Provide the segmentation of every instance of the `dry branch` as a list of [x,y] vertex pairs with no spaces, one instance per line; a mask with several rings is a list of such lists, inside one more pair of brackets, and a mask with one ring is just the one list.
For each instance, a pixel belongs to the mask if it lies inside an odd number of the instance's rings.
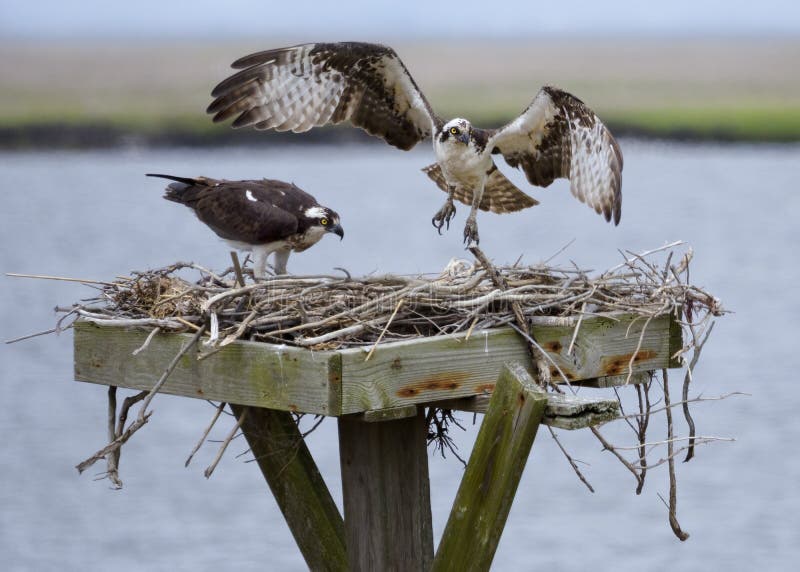
[[[357,278],[350,276],[276,276],[241,286],[233,268],[219,276],[202,268],[200,279],[192,284],[177,274],[199,266],[180,263],[164,268],[134,274],[112,283],[98,282],[103,287],[94,304],[64,309],[99,324],[154,328],[172,332],[195,331],[213,319],[209,351],[238,339],[258,340],[323,350],[370,346],[422,336],[449,335],[456,332],[488,329],[514,323],[522,331],[529,331],[530,324],[551,323],[573,326],[577,337],[584,316],[612,316],[618,312],[634,313],[646,322],[663,313],[680,314],[691,305],[692,315],[723,313],[718,301],[711,294],[689,284],[678,268],[663,271],[647,257],[679,246],[674,243],[641,255],[626,255],[624,263],[595,277],[585,270],[540,265],[528,266],[494,266],[478,248],[473,249],[477,264],[459,261],[440,274],[412,276],[388,275]],[[551,370],[538,348],[531,348],[545,380]]]

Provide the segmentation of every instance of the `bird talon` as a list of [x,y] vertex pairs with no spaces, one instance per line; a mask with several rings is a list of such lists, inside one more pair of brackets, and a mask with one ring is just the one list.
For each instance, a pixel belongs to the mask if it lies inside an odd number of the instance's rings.
[[472,219],[468,219],[465,226],[464,231],[464,243],[467,247],[479,244],[479,236],[476,222]]
[[448,200],[432,219],[432,224],[437,230],[438,234],[442,234],[441,230],[444,226],[449,231],[450,221],[455,217],[456,210],[451,200]]

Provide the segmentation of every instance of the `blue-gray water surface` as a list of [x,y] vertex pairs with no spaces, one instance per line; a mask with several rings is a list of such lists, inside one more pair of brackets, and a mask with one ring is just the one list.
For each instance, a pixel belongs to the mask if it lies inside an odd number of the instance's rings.
[[[680,238],[694,246],[692,281],[716,294],[733,313],[719,319],[695,376],[692,393],[712,396],[736,390],[752,394],[695,406],[698,433],[737,439],[700,448],[694,461],[678,465],[678,517],[692,537],[682,544],[670,532],[665,508],[657,496],[669,493],[664,469],[653,470],[642,495],[635,496],[633,479],[587,431],[560,434],[598,492],[591,494],[581,485],[545,430],[536,441],[494,562],[494,569],[605,570],[789,570],[800,557],[800,419],[800,400],[792,358],[798,347],[800,204],[797,182],[800,147],[675,145],[623,140],[625,158],[623,220],[616,229],[572,198],[563,180],[546,190],[530,189],[543,205],[514,215],[479,215],[483,249],[498,262],[543,261],[574,240],[553,262],[603,270],[621,261],[619,249],[642,251]],[[218,445],[207,444],[187,470],[182,463],[213,414],[213,408],[203,401],[160,396],[153,403],[153,419],[123,450],[121,468],[125,489],[116,492],[90,474],[78,475],[73,466],[105,444],[106,393],[103,387],[72,382],[71,332],[2,346],[0,364],[0,558],[3,570],[303,570],[304,563],[256,465],[235,456],[247,447],[238,439],[209,481],[202,476]],[[184,207],[162,200],[163,181],[144,178],[146,171],[235,178],[269,177],[294,181],[340,213],[347,238],[326,237],[317,247],[289,259],[290,273],[318,273],[344,266],[356,275],[372,272],[418,273],[441,270],[452,257],[467,257],[460,240],[466,208],[461,205],[454,226],[440,238],[429,223],[445,196],[418,170],[433,160],[427,147],[406,154],[378,145],[239,149],[118,150],[105,152],[0,153],[2,271],[104,279],[187,259],[218,270],[229,264],[228,249]],[[54,326],[53,308],[92,295],[86,285],[1,277],[0,337],[8,339]],[[463,469],[455,458],[430,457],[434,529],[440,536]],[[335,499],[341,504],[336,425],[327,420],[308,440]],[[467,455],[476,431],[466,416],[467,432],[455,435],[462,454]],[[220,439],[232,425],[228,417],[213,435]],[[510,176],[527,190],[520,172]]]

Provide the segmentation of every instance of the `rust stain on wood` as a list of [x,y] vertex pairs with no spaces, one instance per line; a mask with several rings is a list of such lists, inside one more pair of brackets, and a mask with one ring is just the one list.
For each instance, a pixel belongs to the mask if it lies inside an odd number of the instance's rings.
[[483,384],[479,385],[475,388],[477,393],[480,394],[489,394],[493,392],[495,385],[494,383],[486,383],[488,384]]
[[631,353],[604,357],[601,361],[601,369],[605,375],[620,375],[627,372],[632,356],[635,363],[656,358],[658,355],[656,351],[650,350],[640,350],[634,357]]
[[567,380],[572,381],[577,380],[577,375],[572,371],[568,368],[564,367],[563,365],[559,365],[560,371],[554,365],[550,369],[550,374],[552,379],[557,383],[563,380],[562,371],[564,376],[566,376]]
[[410,397],[418,395],[425,391],[456,390],[469,376],[469,372],[443,372],[431,375],[421,380],[403,387],[396,392],[399,397]]
[[559,340],[553,340],[555,341],[548,342],[543,345],[543,348],[550,352],[558,353],[562,350],[563,346]]

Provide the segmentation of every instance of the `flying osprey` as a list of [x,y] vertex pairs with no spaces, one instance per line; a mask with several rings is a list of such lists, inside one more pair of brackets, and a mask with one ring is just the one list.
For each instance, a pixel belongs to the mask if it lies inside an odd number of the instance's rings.
[[286,274],[286,265],[291,252],[302,252],[315,244],[328,232],[344,237],[338,213],[317,203],[316,199],[293,184],[268,179],[235,181],[219,180],[204,177],[188,178],[159,174],[146,175],[175,181],[166,188],[165,199],[186,205],[193,210],[199,219],[235,249],[252,251],[254,255],[254,275],[256,279],[264,279],[267,256],[275,252],[275,274]]
[[476,217],[478,209],[500,213],[511,212],[539,204],[509,181],[496,167],[491,155],[500,153],[509,165],[523,169],[530,184],[547,187],[555,178],[569,178],[571,194],[617,225],[621,214],[621,190],[622,153],[612,135],[589,108],[570,94],[553,87],[543,87],[522,114],[500,129],[485,130],[473,126],[466,119],[458,118],[446,122],[437,116],[392,47],[365,43],[316,43],[264,51],[243,57],[231,65],[241,70],[218,84],[211,93],[215,99],[207,109],[217,123],[235,116],[233,127],[253,125],[256,129],[303,132],[313,127],[346,121],[406,151],[427,137],[432,137],[437,163],[422,169],[449,197],[431,221],[438,231],[455,216],[454,199],[472,206],[464,231],[464,242],[479,241]]

